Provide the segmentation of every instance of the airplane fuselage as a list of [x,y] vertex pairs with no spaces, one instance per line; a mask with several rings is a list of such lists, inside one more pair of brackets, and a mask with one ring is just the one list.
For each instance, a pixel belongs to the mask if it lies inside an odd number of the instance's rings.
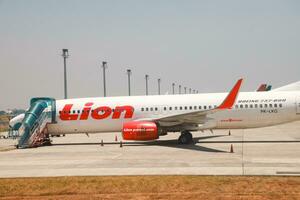
[[[56,100],[56,123],[48,125],[48,130],[50,134],[83,133],[115,132],[121,131],[124,122],[143,120],[150,120],[168,116],[212,109],[220,105],[228,93],[210,93],[208,94],[165,95],[145,96],[111,97]],[[190,130],[213,129],[240,129],[255,128],[275,125],[300,120],[300,92],[240,92],[238,97],[232,109],[225,110],[207,115],[207,117],[212,120],[205,123],[203,127],[199,126]],[[162,124],[168,130],[168,124]],[[174,129],[173,131],[180,131],[180,127],[178,130]]]

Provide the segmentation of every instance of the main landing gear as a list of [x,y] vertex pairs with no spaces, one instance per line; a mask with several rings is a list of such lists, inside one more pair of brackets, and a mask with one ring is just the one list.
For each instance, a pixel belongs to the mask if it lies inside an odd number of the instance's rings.
[[178,143],[181,144],[189,144],[193,143],[193,138],[192,134],[188,131],[182,131],[180,137],[178,139]]

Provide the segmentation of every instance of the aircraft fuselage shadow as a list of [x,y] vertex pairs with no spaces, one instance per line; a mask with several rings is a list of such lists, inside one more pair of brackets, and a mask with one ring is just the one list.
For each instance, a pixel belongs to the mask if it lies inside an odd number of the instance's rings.
[[[212,135],[214,136],[197,137],[193,138],[194,142],[193,144],[186,145],[178,144],[178,143],[177,139],[167,140],[144,141],[136,141],[126,142],[122,141],[122,145],[126,147],[127,146],[133,147],[148,146],[158,146],[175,148],[191,150],[198,151],[208,152],[225,153],[229,153],[226,151],[220,150],[201,146],[196,144],[228,144],[249,143],[300,143],[300,140],[253,140],[249,141],[235,140],[228,140],[220,141],[222,140],[214,141],[204,141],[207,139],[217,138],[221,137],[225,137],[228,135]],[[68,143],[52,144],[52,146],[62,146],[83,145],[101,145],[101,142],[94,142],[90,143]],[[103,142],[103,145],[120,145],[120,142]]]

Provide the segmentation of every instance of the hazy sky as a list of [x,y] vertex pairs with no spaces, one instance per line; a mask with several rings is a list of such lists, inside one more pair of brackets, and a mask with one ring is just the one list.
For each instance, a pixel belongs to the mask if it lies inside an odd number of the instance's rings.
[[61,56],[61,48],[69,48],[68,69],[69,97],[102,96],[102,73],[99,68],[103,60],[108,61],[107,82],[108,96],[127,95],[127,85],[126,68],[132,68],[132,93],[136,95],[144,94],[145,90],[144,74],[150,74],[150,94],[157,94],[157,78],[162,78],[162,92],[171,91],[172,81],[196,89],[200,92],[221,92],[228,91],[239,77],[245,77],[244,91],[255,90],[261,82],[268,82],[275,87],[300,80],[300,0],[253,0],[249,1],[235,0],[194,0],[150,0],[146,1],[140,0],[75,1],[53,0],[0,0],[0,88],[1,92],[0,109],[17,108],[26,108],[31,97],[40,96],[49,96],[59,99],[63,98],[63,60]]

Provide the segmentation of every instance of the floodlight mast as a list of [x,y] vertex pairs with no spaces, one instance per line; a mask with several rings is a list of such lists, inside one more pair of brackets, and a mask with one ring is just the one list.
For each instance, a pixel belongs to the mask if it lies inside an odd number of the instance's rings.
[[161,79],[159,77],[158,82],[158,95],[161,95]]
[[146,85],[146,95],[150,94],[148,92],[148,83],[149,75],[147,74],[145,75]]
[[106,97],[107,96],[106,89],[106,75],[107,63],[108,62],[104,61],[102,62],[102,66],[101,66],[103,70],[103,96]]
[[68,49],[62,49],[62,56],[64,60],[64,99],[67,99],[68,98],[67,85],[67,71],[66,60],[69,56]]
[[174,96],[175,92],[175,83],[172,83],[172,93]]
[[127,69],[128,81],[128,96],[131,96],[131,85],[130,80],[132,72],[131,69]]
[[181,85],[179,85],[179,94],[181,94]]

